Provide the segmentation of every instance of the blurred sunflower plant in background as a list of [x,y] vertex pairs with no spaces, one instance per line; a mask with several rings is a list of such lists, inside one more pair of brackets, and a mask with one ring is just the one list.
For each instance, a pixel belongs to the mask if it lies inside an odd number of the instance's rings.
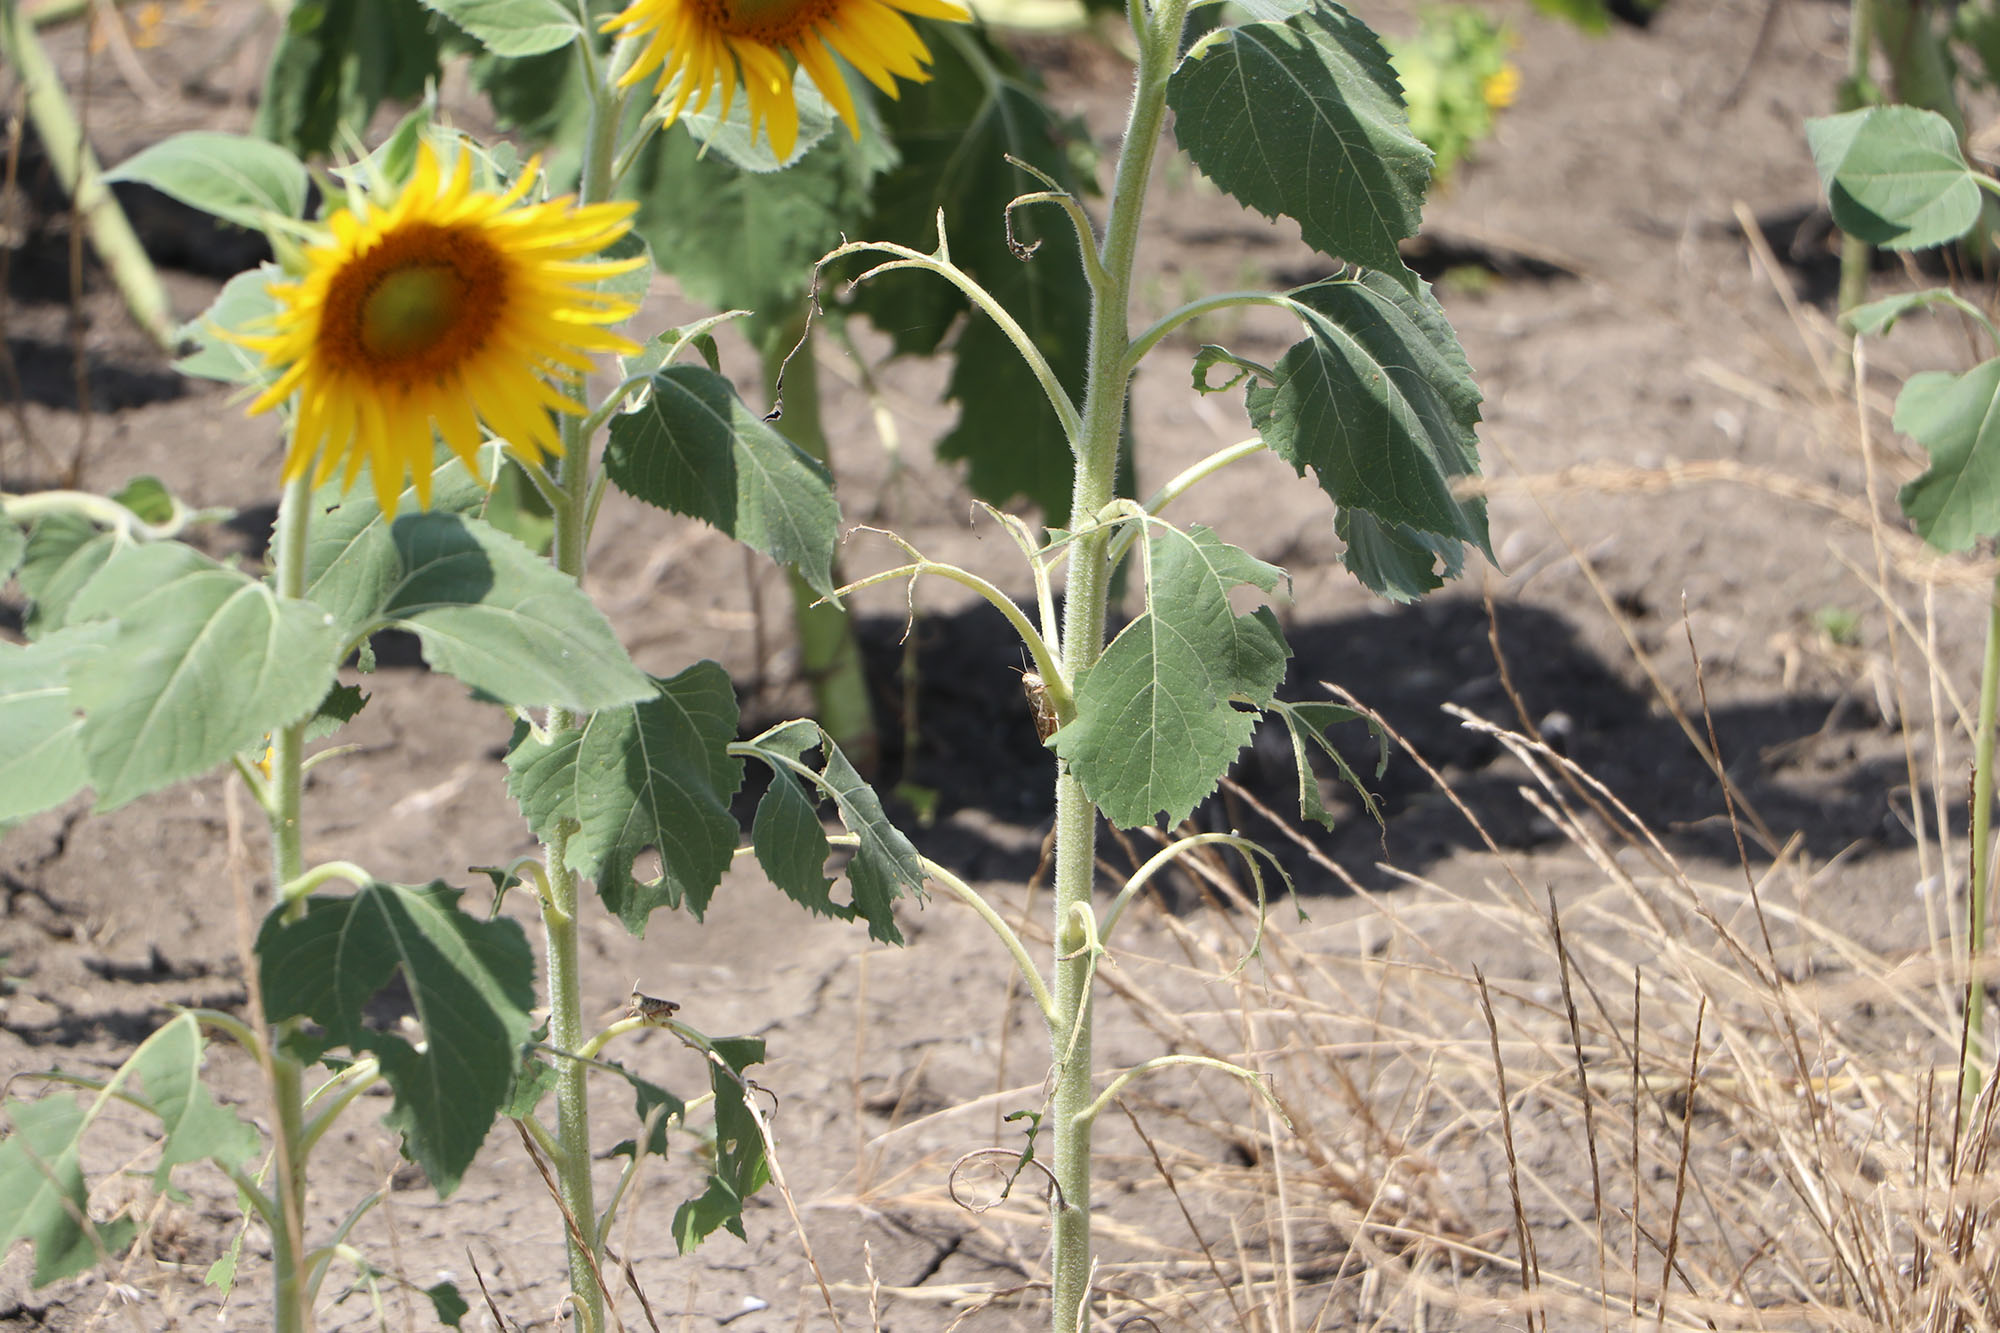
[[1499,114],[1512,105],[1520,87],[1520,72],[1508,54],[1519,42],[1513,31],[1481,10],[1460,4],[1422,10],[1417,31],[1411,38],[1385,40],[1407,104],[1411,129],[1435,155],[1434,174],[1442,183],[1473,154],[1478,144],[1494,134]]

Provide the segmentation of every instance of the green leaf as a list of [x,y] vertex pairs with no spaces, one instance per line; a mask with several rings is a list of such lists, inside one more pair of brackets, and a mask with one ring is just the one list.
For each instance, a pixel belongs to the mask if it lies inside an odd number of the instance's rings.
[[1384,522],[1363,509],[1340,509],[1335,516],[1335,533],[1344,545],[1341,562],[1368,588],[1389,601],[1407,603],[1438,589],[1463,571],[1464,545],[1457,537],[1443,537],[1399,524]]
[[286,148],[260,139],[209,131],[182,132],[142,150],[106,173],[106,180],[144,183],[193,207],[252,230],[262,230],[272,214],[288,219],[302,216],[307,196],[307,172],[302,162]]
[[1146,611],[1119,633],[1096,664],[1082,674],[1076,693],[1077,716],[1049,741],[1110,820],[1127,828],[1149,823],[1161,812],[1176,825],[1210,794],[1254,729],[1257,714],[1233,707],[1232,698],[1260,707],[1270,703],[1290,652],[1268,608],[1237,616],[1229,602],[1229,589],[1246,584],[1270,592],[1283,572],[1222,542],[1203,526],[1185,533],[1160,523],[1152,532]]
[[304,739],[309,743],[331,735],[361,712],[370,698],[356,685],[335,685],[324,696],[306,728]]
[[1858,306],[1842,315],[1842,319],[1857,335],[1882,336],[1890,332],[1898,321],[1912,311],[1936,305],[1947,305],[1981,324],[1999,342],[2000,334],[1986,314],[1975,304],[1949,289],[1934,288],[1897,294]]
[[88,520],[75,515],[59,514],[40,519],[31,529],[15,576],[30,602],[23,624],[28,638],[32,640],[64,626],[71,600],[99,571],[123,540],[111,532],[102,532]]
[[[635,705],[596,712],[583,729],[575,760],[575,810],[580,829],[570,843],[571,864],[594,879],[605,902],[635,936],[642,936],[649,916],[657,907],[685,907],[699,921],[733,857],[739,830],[728,803],[742,782],[742,762],[725,752],[735,735],[738,713],[732,684],[724,670],[712,661],[701,661],[669,680],[657,681],[657,694]],[[630,875],[634,859],[649,847],[658,849],[662,874],[655,881],[639,882]]]
[[835,905],[830,895],[834,881],[825,874],[825,864],[831,849],[819,819],[816,804],[796,777],[785,769],[774,769],[765,795],[760,800],[752,825],[752,849],[769,880],[789,897],[816,914],[841,919],[852,919],[852,911]]
[[[894,920],[893,903],[906,892],[922,898],[924,881],[922,859],[908,839],[888,820],[879,799],[840,750],[813,721],[799,720],[775,727],[747,743],[773,771],[773,792],[781,791],[781,783],[804,776],[797,768],[805,752],[820,746],[828,756],[821,772],[811,775],[816,786],[834,800],[842,821],[859,842],[846,867],[851,901],[844,905],[833,902],[825,891],[822,873],[827,844],[808,796],[797,792],[797,805],[785,794],[764,797],[753,825],[753,846],[766,872],[785,893],[817,913],[845,920],[866,919],[872,939],[900,944],[903,938]],[[816,850],[821,858],[816,864],[810,860]]]
[[[344,493],[337,479],[315,490],[308,544],[307,596],[334,614],[344,633],[352,640],[376,617],[391,595],[402,572],[396,544],[370,486],[360,484]],[[479,510],[486,500],[485,485],[448,452],[433,467],[430,512],[470,514]],[[414,481],[401,490],[397,512],[408,513],[418,508]]]
[[654,373],[646,400],[637,408],[612,419],[605,455],[606,475],[625,492],[657,507],[699,519],[794,568],[822,595],[832,594],[831,562],[840,520],[828,470],[782,436],[743,403],[728,380],[703,367],[681,364]]
[[74,600],[68,613],[73,623],[113,616],[117,627],[102,651],[76,662],[68,675],[72,702],[86,714],[80,735],[100,809],[110,809],[184,778],[195,776],[313,711],[331,684],[343,648],[337,629],[323,610],[309,602],[282,602],[267,586],[176,543],[123,548]]
[[442,1325],[456,1329],[462,1327],[462,1320],[471,1309],[454,1283],[441,1281],[423,1290],[423,1294],[430,1299],[435,1315]]
[[729,1038],[710,1041],[710,1076],[715,1098],[715,1162],[704,1194],[681,1205],[673,1220],[673,1231],[680,1253],[687,1253],[721,1226],[746,1239],[741,1217],[744,1202],[771,1179],[762,1136],[745,1099],[748,1093],[742,1071],[766,1058],[763,1040],[756,1038]]
[[556,0],[426,0],[427,4],[480,42],[488,51],[503,57],[524,57],[555,51],[570,45],[582,34],[574,10]]
[[[609,1150],[609,1155],[634,1156],[642,1152],[665,1158],[668,1154],[668,1120],[683,1118],[686,1103],[672,1093],[639,1076],[623,1066],[613,1063],[613,1069],[627,1080],[635,1095],[635,1113],[642,1128],[652,1122],[643,1150],[635,1139],[624,1140]],[[657,1119],[653,1119],[656,1109],[659,1113]]]
[[258,134],[305,156],[322,155],[360,143],[377,108],[385,102],[416,100],[441,76],[442,25],[418,0],[301,0],[290,8],[278,43],[268,62],[256,120]]
[[[1087,131],[1053,111],[1020,65],[981,32],[958,25],[919,23],[936,61],[930,82],[902,87],[900,99],[883,107],[883,121],[902,159],[876,186],[873,214],[856,234],[933,251],[939,210],[946,216],[952,259],[1019,320],[1074,401],[1081,400],[1088,340],[1089,292],[1078,279],[1082,256],[1071,221],[1052,204],[1028,207],[1013,213],[1013,240],[1034,253],[1025,263],[1008,244],[1007,205],[1018,195],[1046,188],[1004,159],[1010,155],[1047,173],[1079,199],[1094,190],[1090,166],[1073,160],[1075,146],[1089,143]],[[944,396],[959,405],[958,421],[937,446],[938,457],[966,461],[972,492],[997,506],[1026,495],[1053,525],[1067,523],[1073,461],[1068,439],[1032,372],[996,325],[971,309],[960,290],[927,273],[895,273],[871,280],[855,292],[851,303],[892,339],[899,354],[931,355],[942,346],[956,323],[965,321],[951,349],[955,363]]]
[[15,819],[62,803],[87,783],[88,775],[81,739],[82,718],[71,702],[67,678],[73,664],[102,650],[114,631],[110,624],[91,624],[57,631],[25,647],[0,643],[0,821]]
[[527,707],[558,705],[582,711],[613,706],[648,696],[651,682],[633,666],[607,622],[579,586],[512,538],[476,518],[436,511],[402,514],[384,529],[377,515],[358,512],[345,523],[329,522],[310,542],[308,594],[341,624],[347,643],[384,629],[404,628],[417,634],[428,665],[507,703]]
[[1893,427],[1921,445],[1932,456],[1930,469],[1900,489],[1899,502],[1920,535],[1941,551],[1959,551],[2000,531],[2000,409],[2000,358],[1984,362],[1962,375],[1931,371],[1910,376],[1899,394],[1893,416]]
[[1337,507],[1370,515],[1383,532],[1410,529],[1390,551],[1377,531],[1349,516],[1349,567],[1377,592],[1405,595],[1408,580],[1387,577],[1417,554],[1412,546],[1434,542],[1444,551],[1468,541],[1489,552],[1484,501],[1455,496],[1453,481],[1478,471],[1475,433],[1481,399],[1460,347],[1426,284],[1413,297],[1385,274],[1365,274],[1358,280],[1321,283],[1293,291],[1288,299],[1309,333],[1279,360],[1273,385],[1252,384],[1245,395],[1250,417],[1268,445],[1303,475],[1308,466]]
[[156,526],[168,523],[175,515],[175,505],[172,495],[158,478],[142,475],[132,479],[111,498],[130,511],[143,522]]
[[[552,1063],[535,1055],[530,1046],[523,1056],[508,1099],[498,1112],[503,1116],[515,1119],[524,1119],[534,1114],[538,1105],[554,1088],[558,1079],[558,1072]],[[536,1034],[531,1034],[531,1040],[536,1039]]]
[[1363,23],[1331,0],[1321,2],[1279,22],[1259,22],[1219,30],[1194,46],[1169,78],[1168,93],[1179,143],[1216,184],[1262,214],[1295,219],[1306,242],[1326,254],[1392,275],[1414,294],[1418,281],[1399,258],[1398,243],[1417,231],[1432,155],[1409,129],[1398,81],[1379,40]]
[[581,730],[568,730],[546,740],[538,738],[525,720],[517,722],[506,760],[508,790],[537,839],[546,841],[554,836],[560,820],[576,820],[576,760],[582,738]]
[[1955,131],[1940,114],[1912,106],[1900,105],[1868,108],[1807,121],[1807,138],[1837,226],[1867,243],[1893,249],[1923,248],[1954,241],[1972,227],[1981,209],[1981,191],[1963,157]]
[[266,265],[237,274],[228,281],[205,313],[176,330],[177,341],[184,346],[192,344],[195,349],[175,362],[175,368],[183,374],[227,383],[248,384],[260,382],[266,372],[262,355],[226,337],[224,333],[251,333],[277,313],[279,303],[269,293],[269,285],[280,276],[275,266]]
[[129,1217],[94,1226],[96,1242],[103,1246],[103,1256],[79,1219],[88,1215],[88,1193],[79,1160],[80,1140],[90,1121],[79,1098],[57,1095],[30,1102],[8,1098],[2,1106],[13,1130],[0,1144],[0,1254],[6,1254],[17,1240],[27,1239],[36,1250],[32,1285],[38,1287],[86,1271],[103,1258],[114,1258],[130,1244],[137,1227]]
[[205,1045],[195,1015],[182,1012],[146,1039],[128,1063],[143,1085],[145,1100],[161,1120],[162,1154],[154,1175],[154,1189],[166,1191],[173,1166],[211,1159],[231,1169],[252,1161],[261,1150],[258,1132],[231,1111],[217,1103],[200,1077]]
[[[385,1123],[402,1133],[406,1152],[419,1163],[441,1197],[452,1193],[514,1087],[535,1001],[533,956],[519,924],[508,917],[485,922],[459,909],[460,891],[437,880],[421,888],[372,882],[349,897],[312,896],[303,918],[289,924],[275,911],[261,929],[256,949],[265,1004],[272,1021],[304,1016],[319,1024],[334,1042],[376,1056],[396,1098]],[[422,1050],[395,1032],[370,1027],[364,1006],[400,972],[424,1036]]]
[[[1375,799],[1343,755],[1324,736],[1325,729],[1338,723],[1365,719],[1363,714],[1344,706],[1321,702],[1293,703],[1273,699],[1269,707],[1287,725],[1296,765],[1301,819],[1311,819],[1330,831],[1337,827],[1321,798],[1318,783],[1308,756],[1308,746],[1316,747],[1333,762],[1342,779],[1354,790],[1378,825],[1383,821]],[[1386,735],[1372,719],[1367,719],[1377,738],[1380,757],[1375,775],[1379,778],[1386,765],[1388,753]]]

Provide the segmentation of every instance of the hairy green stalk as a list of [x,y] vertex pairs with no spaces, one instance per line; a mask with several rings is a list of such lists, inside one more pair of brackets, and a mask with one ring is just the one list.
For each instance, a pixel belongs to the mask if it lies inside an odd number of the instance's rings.
[[[600,1250],[593,1180],[587,1079],[590,1067],[580,1058],[556,1059],[556,1127],[552,1169],[565,1218],[567,1261],[576,1325],[590,1333],[605,1328],[605,1294],[598,1279]],[[547,892],[542,903],[548,982],[549,1046],[562,1057],[581,1053],[588,1039],[583,1017],[578,918],[581,897],[577,877],[566,861],[574,825],[564,820],[543,843]],[[557,568],[580,582],[585,574],[590,519],[592,435],[577,418],[565,417],[561,424],[565,452],[554,469],[552,558]],[[595,99],[581,167],[579,207],[609,199],[621,106],[603,66],[585,38],[575,44]],[[552,708],[547,721],[552,737],[574,732],[587,720],[566,709]]]
[[[795,568],[787,568],[801,673],[813,694],[815,716],[830,737],[865,776],[875,773],[879,757],[879,736],[853,620],[843,607],[823,602]],[[818,372],[811,335],[803,315],[779,328],[765,330],[760,342],[767,391],[775,394],[781,387],[785,438],[822,463],[830,462],[829,445],[822,427]],[[841,582],[837,567],[832,580]]]
[[[303,1134],[304,1109],[303,1068],[282,1039],[284,1024],[267,1036],[268,1067],[273,1103],[277,1218],[272,1230],[274,1276],[273,1327],[276,1333],[310,1333],[314,1321],[304,1239],[304,1205],[306,1193],[306,1146]],[[271,837],[273,894],[303,875],[302,803],[305,718],[272,735],[267,812]],[[281,599],[304,598],[310,511],[310,469],[304,469],[284,489],[273,537],[276,591]],[[304,912],[302,899],[285,908],[292,916]]]
[[[1148,180],[1164,119],[1166,89],[1188,0],[1164,0],[1148,16],[1141,0],[1132,0],[1130,14],[1139,44],[1139,69],[1100,252],[1102,273],[1094,287],[1088,371],[1072,497],[1072,521],[1081,531],[1072,550],[1067,580],[1064,634],[1065,668],[1073,682],[1099,658],[1105,645],[1110,529],[1083,530],[1113,498],[1129,367],[1131,278]],[[1051,1026],[1055,1084],[1052,1098],[1053,1168],[1058,1196],[1052,1227],[1052,1328],[1055,1333],[1076,1333],[1087,1327],[1091,1271],[1092,1015],[1093,943],[1078,917],[1091,911],[1097,810],[1078,780],[1065,769],[1057,776],[1054,912],[1056,1022]]]
[[1989,609],[1989,622],[1978,707],[1971,831],[1968,948],[1967,1020],[1967,1047],[1960,1080],[1962,1104],[1969,1109],[1981,1089],[1986,1059],[1984,1020],[1986,982],[1979,968],[1986,954],[1991,868],[1991,822],[1993,795],[1996,709],[2000,707],[2000,581],[1996,583]]

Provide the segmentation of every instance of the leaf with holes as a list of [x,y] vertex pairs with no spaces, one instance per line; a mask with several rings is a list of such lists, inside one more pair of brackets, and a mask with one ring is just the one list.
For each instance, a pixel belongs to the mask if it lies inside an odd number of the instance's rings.
[[[436,880],[420,888],[373,881],[350,896],[312,896],[302,918],[287,924],[282,909],[266,919],[256,946],[265,1005],[273,1023],[300,1016],[319,1024],[334,1043],[375,1055],[396,1098],[385,1123],[402,1134],[406,1153],[419,1164],[442,1197],[454,1190],[498,1113],[510,1100],[533,1023],[529,1010],[536,1003],[533,956],[519,923],[511,919],[482,920],[459,909],[461,891]],[[394,1031],[380,1031],[368,1022],[365,1006],[400,973],[424,1037],[421,1048]]]
[[[742,762],[725,752],[735,736],[738,715],[733,686],[721,666],[703,660],[670,679],[657,681],[654,695],[638,704],[597,712],[582,730],[574,765],[574,809],[580,828],[569,844],[571,865],[594,879],[605,902],[635,936],[643,935],[650,914],[659,907],[684,907],[699,921],[732,859],[740,832],[728,804],[742,782]],[[631,875],[634,860],[649,847],[659,852],[661,875],[643,883]]]
[[765,1059],[765,1043],[759,1038],[728,1038],[709,1041],[711,1085],[715,1099],[715,1161],[704,1194],[681,1205],[673,1220],[673,1231],[680,1253],[687,1253],[718,1228],[726,1228],[739,1238],[746,1238],[741,1216],[745,1201],[771,1179],[762,1133],[746,1101],[751,1094],[742,1071]]

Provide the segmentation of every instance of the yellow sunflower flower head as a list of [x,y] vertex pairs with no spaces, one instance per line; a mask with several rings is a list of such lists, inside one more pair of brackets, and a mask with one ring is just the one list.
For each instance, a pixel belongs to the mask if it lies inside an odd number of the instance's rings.
[[791,156],[799,127],[789,59],[804,68],[856,137],[860,131],[852,95],[833,59],[836,54],[888,96],[897,97],[896,78],[926,82],[930,52],[905,15],[966,22],[971,13],[956,0],[630,0],[629,6],[601,25],[643,44],[620,83],[627,87],[657,70],[656,94],[675,88],[665,117],[670,123],[685,109],[703,110],[720,84],[722,117],[727,115],[739,82],[747,98],[752,137],[767,123],[772,149],[781,160]]
[[533,162],[504,195],[473,190],[471,154],[458,154],[448,177],[426,143],[407,183],[386,202],[371,192],[329,219],[330,237],[304,249],[301,275],[269,286],[280,307],[265,332],[235,338],[260,354],[277,378],[249,407],[256,415],[297,396],[296,420],[283,471],[288,483],[312,467],[315,486],[344,466],[344,486],[351,486],[366,463],[383,512],[393,516],[406,477],[413,477],[420,505],[429,502],[435,431],[470,468],[488,432],[528,462],[563,452],[552,413],[583,414],[574,387],[598,352],[635,353],[638,346],[607,329],[635,313],[636,302],[595,288],[603,279],[640,267],[644,260],[594,261],[593,257],[628,231],[634,204],[575,205],[569,197],[531,204],[521,202],[537,176]]

